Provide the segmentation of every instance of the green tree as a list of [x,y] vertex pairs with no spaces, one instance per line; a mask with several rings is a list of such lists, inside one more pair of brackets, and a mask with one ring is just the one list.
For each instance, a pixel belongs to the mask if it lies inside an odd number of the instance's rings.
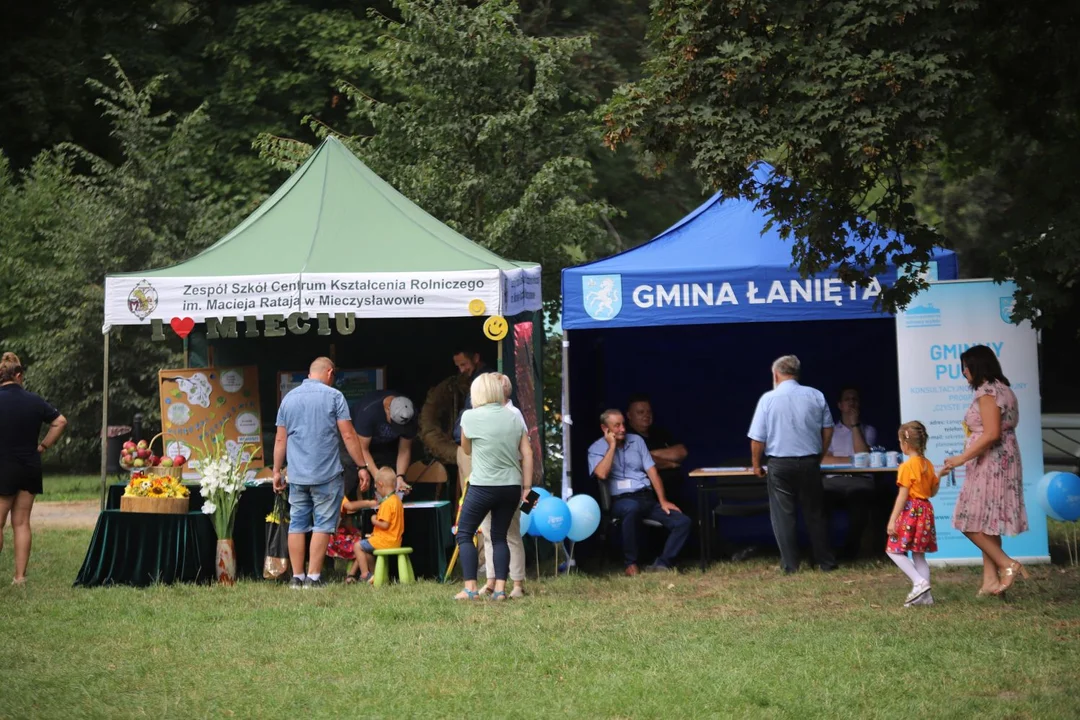
[[[202,249],[238,219],[227,206],[199,195],[194,189],[201,171],[192,161],[203,144],[207,117],[200,111],[181,117],[153,112],[152,105],[162,77],[138,89],[114,60],[115,84],[91,83],[122,152],[124,162],[113,164],[77,146],[63,144],[41,154],[20,178],[3,165],[0,169],[0,275],[5,301],[0,309],[0,341],[28,364],[28,385],[58,405],[71,423],[56,459],[71,467],[94,467],[97,463],[101,406],[103,277],[109,273],[135,270],[153,264],[170,264]],[[122,421],[141,411],[152,417],[157,388],[156,369],[177,363],[177,344],[152,343],[145,332],[112,330],[111,342],[110,416]]]
[[[315,115],[308,120],[318,133],[336,132],[373,170],[427,211],[471,239],[504,256],[541,262],[545,271],[544,293],[549,304],[557,303],[559,269],[592,256],[606,242],[602,220],[613,209],[595,194],[593,166],[584,158],[590,143],[599,142],[588,115],[594,101],[570,82],[590,44],[585,38],[538,38],[526,36],[515,21],[516,5],[505,0],[493,0],[471,7],[465,3],[430,0],[400,0],[394,4],[402,18],[399,22],[380,15],[379,51],[368,57],[370,71],[378,87],[393,89],[382,99],[347,81],[341,87],[350,100],[350,116],[344,126],[332,129]],[[308,145],[263,135],[258,145],[281,166],[295,168],[312,149]]]
[[[793,240],[793,260],[805,274],[838,264],[841,278],[858,283],[894,264],[925,262],[934,248],[951,242],[936,219],[919,212],[916,201],[943,210],[958,186],[981,184],[997,207],[983,209],[985,234],[968,251],[993,278],[1014,277],[1019,285],[1017,315],[1045,323],[1075,303],[1080,253],[1075,202],[1077,148],[1080,60],[1072,48],[1079,21],[1073,9],[1044,0],[1016,5],[996,0],[870,0],[855,2],[661,0],[654,4],[645,79],[621,87],[606,108],[606,141],[614,147],[632,140],[658,157],[657,166],[686,160],[707,184],[727,192],[759,199],[784,234]],[[902,308],[921,285],[917,279],[905,276],[880,297],[886,309]],[[771,159],[780,175],[756,183],[747,166],[757,159]],[[917,185],[931,167],[944,194],[929,186],[917,197]],[[907,245],[885,239],[889,229],[902,233]],[[852,231],[864,244],[850,249],[845,242]]]

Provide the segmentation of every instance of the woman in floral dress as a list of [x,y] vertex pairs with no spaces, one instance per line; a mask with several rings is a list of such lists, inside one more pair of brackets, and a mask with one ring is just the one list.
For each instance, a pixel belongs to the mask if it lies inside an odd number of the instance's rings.
[[975,398],[963,419],[969,434],[963,454],[945,459],[945,471],[966,465],[966,475],[953,514],[953,526],[962,532],[983,552],[983,583],[978,595],[1000,595],[1012,585],[1018,575],[1026,577],[1028,571],[1002,551],[1001,539],[1003,535],[1017,535],[1028,528],[1023,498],[1022,465],[1015,430],[1019,420],[1017,399],[1001,369],[998,359],[989,347],[976,344],[961,355],[964,376],[975,391]]

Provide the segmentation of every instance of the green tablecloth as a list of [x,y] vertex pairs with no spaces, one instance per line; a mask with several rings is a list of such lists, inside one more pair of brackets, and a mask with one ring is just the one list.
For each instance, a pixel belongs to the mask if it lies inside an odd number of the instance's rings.
[[145,586],[155,583],[194,582],[211,582],[214,578],[214,569],[216,538],[210,519],[200,512],[177,515],[122,512],[118,510],[105,510],[100,515],[82,567],[74,585],[90,586],[115,584]]
[[[213,579],[216,538],[210,518],[199,511],[203,502],[196,486],[192,486],[191,511],[186,516],[119,512],[119,507],[124,485],[118,484],[109,488],[106,510],[100,515],[83,565],[74,584],[85,586],[120,584],[144,586],[157,582],[208,582]],[[443,501],[432,507],[418,507],[406,502],[404,545],[413,547],[412,562],[416,576],[441,579],[445,573],[448,553],[452,548],[450,503]],[[265,551],[265,516],[273,510],[274,494],[269,483],[247,488],[240,498],[234,529],[238,577],[261,578]]]

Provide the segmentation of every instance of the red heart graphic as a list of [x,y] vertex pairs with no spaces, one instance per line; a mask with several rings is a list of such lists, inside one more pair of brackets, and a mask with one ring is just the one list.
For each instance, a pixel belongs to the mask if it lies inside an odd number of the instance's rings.
[[185,338],[190,334],[194,327],[195,323],[193,319],[189,317],[180,318],[175,316],[170,322],[171,327],[180,338]]

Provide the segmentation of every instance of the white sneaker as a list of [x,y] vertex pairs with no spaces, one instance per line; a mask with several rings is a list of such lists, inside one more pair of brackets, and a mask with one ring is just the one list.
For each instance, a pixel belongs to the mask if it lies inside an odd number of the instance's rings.
[[931,593],[927,592],[918,598],[910,602],[905,602],[904,607],[907,608],[918,606],[930,606],[934,604],[934,601]]
[[913,586],[912,590],[910,591],[905,600],[905,604],[910,603],[921,597],[929,592],[931,588],[930,582],[923,581]]

